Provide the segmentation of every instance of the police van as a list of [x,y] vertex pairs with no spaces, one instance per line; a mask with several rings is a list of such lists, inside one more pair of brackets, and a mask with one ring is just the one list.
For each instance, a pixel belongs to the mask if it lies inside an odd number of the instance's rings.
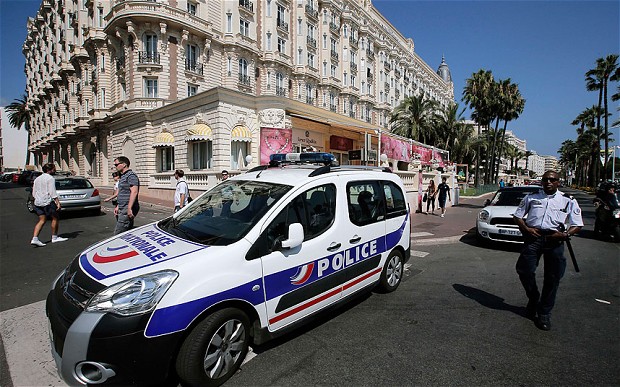
[[172,217],[134,229],[96,244],[81,252],[55,281],[46,303],[52,349],[60,375],[70,385],[103,384],[113,385],[179,383],[184,385],[210,386],[223,384],[237,370],[247,354],[249,345],[258,345],[315,313],[346,299],[355,293],[378,286],[387,292],[395,291],[403,278],[404,264],[410,257],[410,213],[402,181],[387,168],[338,166],[333,155],[326,153],[272,155],[270,163],[229,179],[203,194]]

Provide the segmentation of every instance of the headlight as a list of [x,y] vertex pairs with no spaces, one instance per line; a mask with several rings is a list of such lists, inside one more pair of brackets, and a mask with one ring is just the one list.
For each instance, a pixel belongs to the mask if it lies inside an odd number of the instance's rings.
[[135,277],[108,287],[97,294],[90,300],[85,309],[87,312],[109,312],[125,316],[135,315],[148,312],[154,308],[178,276],[177,272],[168,270]]
[[484,221],[486,222],[489,218],[489,212],[487,210],[483,210],[479,212],[478,218],[479,220]]

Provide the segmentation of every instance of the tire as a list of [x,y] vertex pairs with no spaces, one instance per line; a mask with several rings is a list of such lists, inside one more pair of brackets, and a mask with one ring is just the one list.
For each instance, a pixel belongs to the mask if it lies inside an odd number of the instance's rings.
[[250,321],[246,314],[237,309],[227,308],[215,312],[199,323],[183,342],[176,361],[176,370],[183,386],[205,386],[209,387],[221,385],[235,373],[243,361],[248,351],[250,336]]
[[612,229],[612,233],[613,239],[615,243],[620,243],[620,225],[616,224]]
[[381,290],[388,292],[392,292],[396,290],[401,283],[404,273],[404,264],[402,252],[394,249],[388,257],[385,263],[381,274],[379,286]]
[[29,199],[26,202],[26,206],[27,210],[31,213],[33,213],[35,212],[35,208],[34,201]]

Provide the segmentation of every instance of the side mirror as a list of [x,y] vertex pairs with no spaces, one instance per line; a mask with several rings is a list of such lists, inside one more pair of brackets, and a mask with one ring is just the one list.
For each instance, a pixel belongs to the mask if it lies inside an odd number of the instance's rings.
[[491,201],[490,199],[486,199],[483,204],[484,207],[488,206],[491,202]]
[[297,247],[301,245],[304,239],[304,233],[303,226],[299,223],[296,223],[289,225],[289,229],[288,232],[289,238],[281,242],[282,249],[291,249]]
[[24,191],[28,192],[32,192],[32,188],[29,187],[24,189],[26,190]]

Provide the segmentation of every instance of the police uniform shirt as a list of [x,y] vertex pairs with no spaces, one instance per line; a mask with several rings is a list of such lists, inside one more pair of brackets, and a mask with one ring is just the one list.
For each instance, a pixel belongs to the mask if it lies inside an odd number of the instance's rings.
[[546,194],[542,189],[539,192],[527,195],[520,203],[514,214],[515,217],[522,218],[527,214],[525,221],[526,225],[530,227],[545,230],[560,230],[560,225],[566,225],[566,230],[571,226],[584,226],[580,208],[577,202],[558,191],[551,195]]

